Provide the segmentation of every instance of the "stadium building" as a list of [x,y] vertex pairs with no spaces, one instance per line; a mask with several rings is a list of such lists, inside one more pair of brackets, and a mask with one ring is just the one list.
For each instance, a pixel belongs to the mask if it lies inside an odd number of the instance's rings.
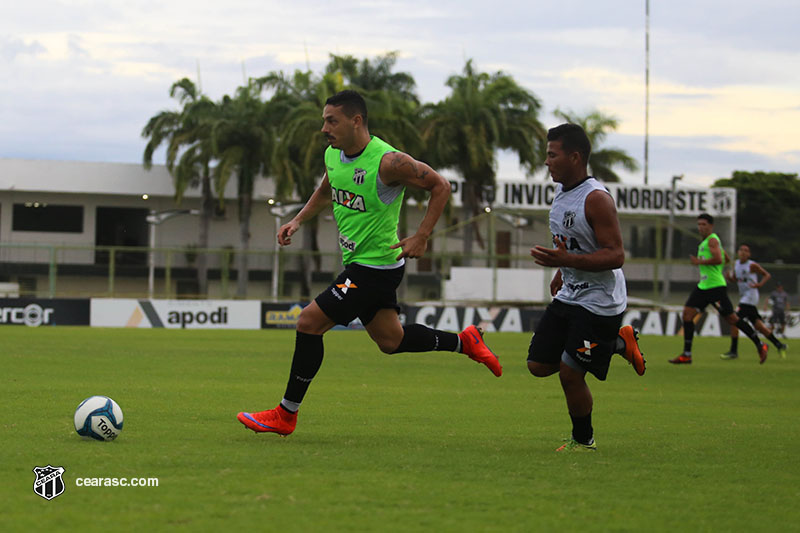
[[[234,257],[241,246],[235,184],[232,179],[211,223],[208,250],[198,249],[199,188],[189,188],[179,206],[175,204],[172,178],[164,166],[156,165],[148,171],[138,164],[0,159],[0,286],[9,294],[49,297],[142,297],[148,295],[149,276],[153,276],[152,295],[157,298],[192,297],[227,298],[236,296],[236,264]],[[463,256],[463,208],[461,182],[453,177],[451,208],[439,223],[427,257],[408,262],[406,279],[401,294],[405,300],[546,301],[550,274],[535,265],[529,255],[530,246],[551,242],[547,213],[556,187],[550,180],[502,181],[483,195],[484,210],[476,219],[472,261]],[[617,202],[628,259],[624,268],[631,293],[655,299],[662,289],[660,282],[668,275],[674,292],[686,292],[696,281],[696,269],[683,260],[667,267],[662,258],[668,248],[667,225],[671,213],[675,220],[671,256],[680,261],[697,250],[695,219],[700,212],[711,212],[717,219],[716,229],[730,255],[734,249],[736,190],[611,184],[607,186]],[[292,246],[278,252],[274,238],[278,227],[295,213],[299,203],[274,204],[273,181],[261,178],[255,183],[249,241],[247,299],[299,299],[304,280],[312,295],[322,290],[341,269],[338,236],[330,212],[322,214],[317,233],[318,253],[313,261],[303,249],[302,229]],[[210,273],[207,294],[198,294],[196,261],[198,254],[205,253]],[[412,233],[425,211],[410,200],[402,224]]]

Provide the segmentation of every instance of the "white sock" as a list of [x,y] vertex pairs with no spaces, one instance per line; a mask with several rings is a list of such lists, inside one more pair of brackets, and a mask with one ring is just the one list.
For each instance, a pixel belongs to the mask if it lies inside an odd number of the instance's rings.
[[297,402],[290,401],[285,398],[279,403],[288,411],[295,413],[299,410],[301,404]]

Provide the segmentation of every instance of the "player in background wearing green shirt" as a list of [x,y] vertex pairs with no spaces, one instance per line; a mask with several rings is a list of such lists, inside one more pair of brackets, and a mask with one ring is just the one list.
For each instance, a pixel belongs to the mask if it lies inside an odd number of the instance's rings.
[[668,361],[674,364],[690,364],[692,360],[692,344],[694,332],[694,318],[710,304],[716,308],[720,315],[730,324],[735,326],[753,341],[758,351],[760,363],[764,363],[767,357],[768,346],[762,342],[749,323],[741,319],[734,311],[733,306],[727,294],[727,283],[723,274],[724,265],[723,252],[720,239],[713,231],[714,218],[709,214],[703,213],[698,216],[697,221],[698,232],[703,239],[698,248],[698,256],[691,256],[691,263],[698,266],[700,271],[700,280],[688,298],[683,309],[684,349],[682,354]]
[[[298,318],[295,349],[289,379],[283,399],[276,408],[254,413],[240,412],[236,418],[254,432],[270,432],[285,436],[294,431],[300,405],[323,360],[323,334],[338,324],[346,325],[356,318],[360,319],[370,337],[384,353],[443,351],[463,353],[473,360],[486,365],[498,378],[503,372],[497,358],[482,340],[482,332],[472,324],[459,334],[432,329],[420,324],[402,325],[399,319],[396,290],[403,277],[406,259],[422,257],[427,248],[427,242],[450,196],[450,183],[428,165],[398,151],[368,132],[367,106],[363,98],[356,91],[342,91],[328,99],[323,110],[323,132],[330,145],[325,154],[325,172],[320,184],[307,203],[294,218],[278,230],[277,239],[281,246],[289,245],[300,225],[331,205],[339,232],[338,241],[343,254],[344,270],[333,283],[302,311]],[[405,187],[416,187],[430,192],[427,210],[415,234],[400,240],[397,235],[400,208]]]

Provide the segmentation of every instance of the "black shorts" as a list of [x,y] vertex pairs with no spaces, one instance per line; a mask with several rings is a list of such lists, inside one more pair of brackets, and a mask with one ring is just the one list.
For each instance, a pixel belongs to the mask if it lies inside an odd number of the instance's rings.
[[697,287],[691,292],[685,304],[686,307],[695,308],[700,311],[704,310],[706,306],[711,305],[715,307],[721,316],[726,317],[734,312],[733,305],[728,296],[726,285],[709,289],[701,289]]
[[397,303],[396,290],[402,280],[404,273],[404,266],[386,270],[376,269],[354,264],[349,264],[330,286],[316,297],[315,301],[325,315],[338,324],[346,325],[356,318],[360,319],[363,325],[367,325],[375,316],[378,311],[385,308],[395,309],[399,314],[400,308]]
[[786,321],[785,310],[783,309],[773,309],[772,314],[769,320],[770,324],[786,325]]
[[548,306],[534,334],[529,348],[528,361],[551,365],[558,365],[564,356],[571,359],[565,362],[571,366],[577,366],[593,375],[600,380],[606,379],[611,358],[613,354],[622,321],[622,314],[611,316],[603,316],[594,314],[580,306],[567,304],[558,300],[553,300]]
[[742,304],[740,303],[736,310],[736,313],[739,318],[746,319],[752,324],[755,325],[757,321],[761,321],[763,319],[760,315],[756,306],[748,304]]

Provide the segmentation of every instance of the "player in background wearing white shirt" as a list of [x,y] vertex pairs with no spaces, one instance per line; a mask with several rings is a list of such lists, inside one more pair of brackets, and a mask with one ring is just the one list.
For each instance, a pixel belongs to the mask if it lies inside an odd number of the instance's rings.
[[[758,311],[759,296],[759,290],[772,276],[759,264],[751,259],[751,252],[748,244],[741,244],[737,252],[738,259],[734,263],[733,269],[725,272],[726,278],[730,281],[737,283],[740,295],[739,304],[735,312],[739,317],[749,321],[757,331],[763,334],[778,350],[782,358],[786,358],[787,345],[778,340],[773,333],[773,330],[765,325]],[[738,340],[739,332],[737,326],[731,326],[731,343],[729,351],[721,355],[722,359],[730,360],[738,358]]]

